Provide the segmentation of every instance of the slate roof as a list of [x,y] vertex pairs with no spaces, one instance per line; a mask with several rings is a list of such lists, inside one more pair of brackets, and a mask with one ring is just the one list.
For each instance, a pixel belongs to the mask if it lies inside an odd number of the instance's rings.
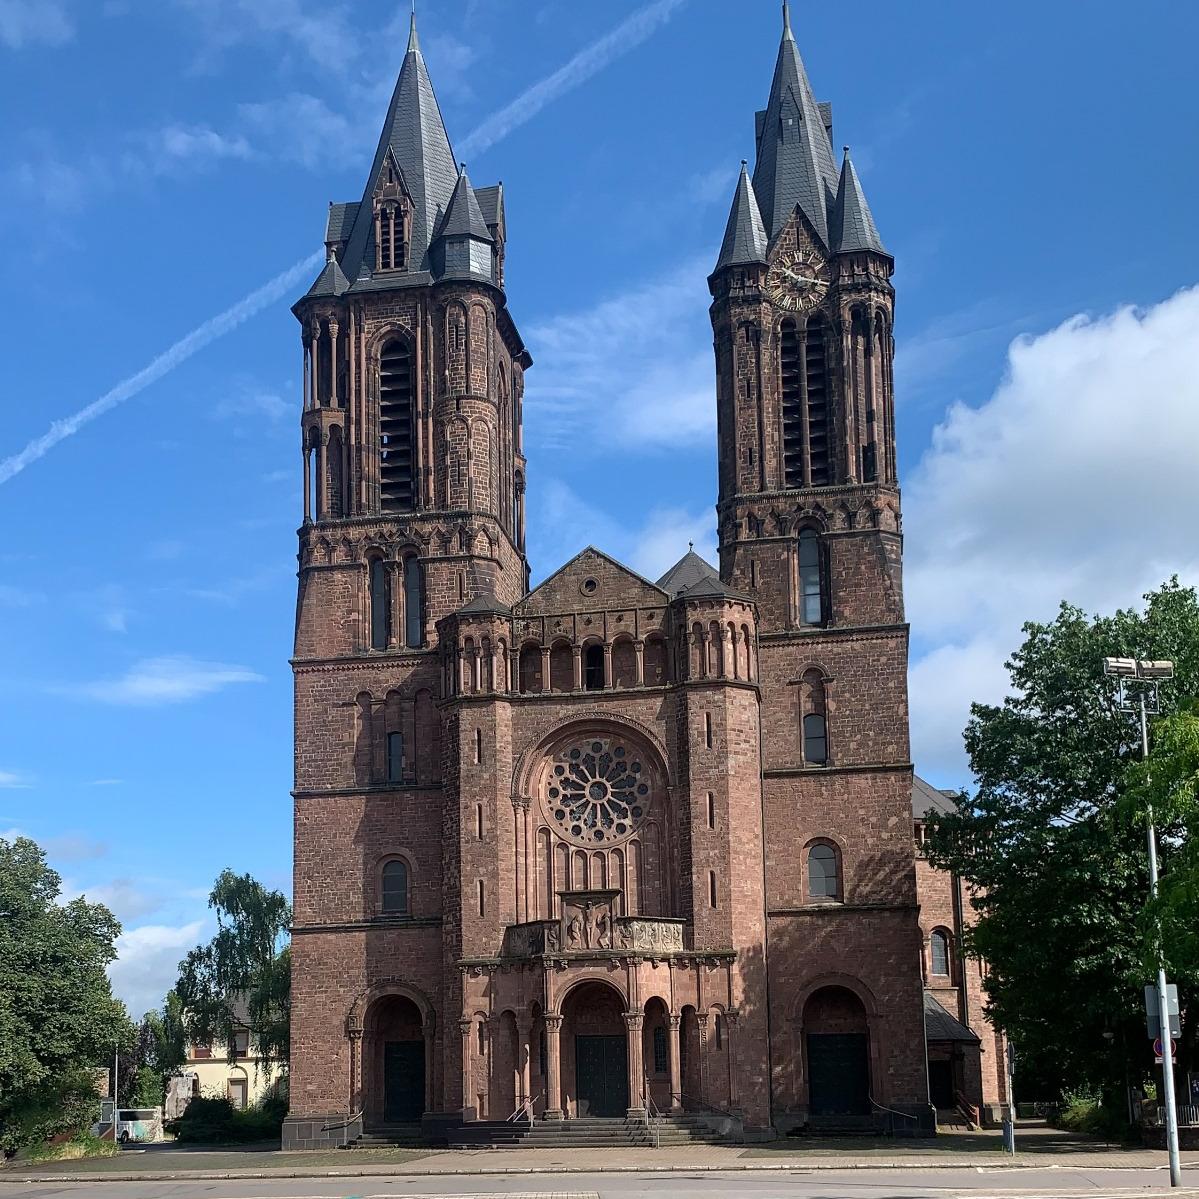
[[950,1041],[979,1043],[980,1039],[969,1027],[963,1024],[946,1009],[938,1001],[929,991],[924,990],[924,1014],[927,1041]]
[[413,15],[410,38],[360,205],[357,209],[341,267],[356,290],[360,275],[369,274],[370,264],[367,249],[373,235],[373,194],[389,150],[393,153],[413,202],[413,219],[410,240],[411,261],[416,269],[427,269],[427,252],[438,226],[447,209],[458,180],[458,172],[446,129],[419,44]]
[[497,613],[503,615],[511,615],[512,609],[500,601],[492,594],[481,594],[457,610],[459,614],[486,614]]
[[730,598],[748,601],[748,597],[726,585],[717,577],[702,579],[684,590],[681,594],[681,598],[686,599],[715,598]]
[[798,204],[824,244],[831,249],[829,230],[829,210],[835,200],[838,178],[825,116],[832,113],[816,103],[790,24],[789,5],[784,4],[784,30],[767,107],[758,119],[757,157],[752,181],[767,232],[772,239],[778,235]]
[[833,214],[831,233],[834,251],[867,250],[882,254],[886,254],[856,171],[846,146]]
[[460,173],[450,200],[449,206],[437,235],[439,237],[459,237],[468,236],[490,243],[492,238],[475,192],[471,186],[464,166]]
[[936,789],[918,776],[913,775],[912,810],[914,819],[921,820],[931,813],[953,813],[957,807],[952,793]]
[[475,195],[484,219],[488,226],[499,225],[503,211],[503,188],[500,184],[494,186],[482,188],[475,188]]
[[359,202],[350,202],[346,203],[330,203],[325,240],[328,243],[339,243],[347,240],[352,229],[359,207]]
[[306,294],[311,297],[320,297],[339,296],[349,290],[350,285],[343,272],[336,258],[331,258]]
[[719,571],[691,549],[658,580],[656,585],[674,598],[705,580],[714,580],[719,583]]
[[753,263],[765,263],[768,241],[760,211],[746,165],[743,160],[741,171],[716,268]]

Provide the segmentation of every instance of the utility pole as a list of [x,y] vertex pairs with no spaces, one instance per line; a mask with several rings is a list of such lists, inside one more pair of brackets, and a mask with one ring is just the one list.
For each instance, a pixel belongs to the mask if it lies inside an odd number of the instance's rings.
[[[1173,678],[1174,664],[1170,661],[1147,661],[1131,659],[1104,658],[1105,674],[1120,678],[1120,710],[1139,713],[1142,760],[1148,762],[1149,746],[1147,715],[1150,710],[1159,711],[1158,694],[1159,680]],[[1171,1034],[1166,971],[1160,940],[1156,948],[1157,966],[1156,984],[1158,1013],[1158,1033],[1162,1050],[1162,1097],[1165,1113],[1171,1187],[1182,1186],[1177,1113],[1174,1083],[1173,1040]],[[1147,843],[1151,902],[1156,899],[1158,888],[1156,833],[1151,806],[1146,815]],[[1127,692],[1130,685],[1136,690],[1135,702]]]

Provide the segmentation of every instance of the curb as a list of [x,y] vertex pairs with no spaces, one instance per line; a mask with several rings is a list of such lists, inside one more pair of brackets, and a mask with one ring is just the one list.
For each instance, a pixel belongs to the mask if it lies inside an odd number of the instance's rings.
[[[973,1170],[984,1167],[990,1170],[1141,1170],[1166,1168],[1158,1165],[1104,1165],[1093,1162],[1086,1163],[990,1161],[948,1162],[809,1162],[802,1161],[714,1164],[679,1163],[670,1165],[576,1165],[552,1164],[512,1167],[488,1167],[481,1169],[403,1169],[403,1163],[368,1165],[355,1169],[284,1169],[247,1171],[187,1171],[117,1174],[81,1171],[74,1174],[23,1174],[5,1178],[10,1170],[0,1170],[0,1183],[72,1183],[252,1180],[388,1176],[412,1178],[514,1176],[588,1174],[705,1173],[884,1170]],[[1188,1191],[1199,1194],[1199,1188],[1182,1188],[1178,1194]],[[1194,1168],[1198,1163],[1184,1163],[1184,1168]]]

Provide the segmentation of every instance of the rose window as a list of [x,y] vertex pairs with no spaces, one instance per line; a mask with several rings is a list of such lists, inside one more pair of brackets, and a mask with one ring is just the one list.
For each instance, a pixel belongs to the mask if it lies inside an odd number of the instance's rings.
[[648,809],[651,791],[648,772],[636,755],[625,746],[606,739],[594,739],[570,747],[557,754],[550,770],[547,791],[547,809],[552,820],[565,835],[576,841],[590,844],[618,842],[633,833]]

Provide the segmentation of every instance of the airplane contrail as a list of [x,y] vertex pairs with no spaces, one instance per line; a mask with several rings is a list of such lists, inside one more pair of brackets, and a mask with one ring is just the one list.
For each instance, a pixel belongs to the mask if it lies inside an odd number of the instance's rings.
[[487,149],[533,117],[552,101],[586,81],[614,60],[644,42],[684,4],[687,0],[657,0],[635,12],[608,33],[578,53],[559,69],[524,91],[514,100],[477,126],[457,149],[466,159]]
[[323,249],[311,254],[177,341],[138,372],[119,383],[99,398],[70,416],[54,421],[46,432],[26,445],[23,449],[0,462],[0,484],[7,482],[58,444],[98,417],[135,396],[216,339],[231,331],[286,294],[309,275],[326,256]]
[[[98,417],[135,396],[216,339],[228,333],[289,292],[291,288],[325,259],[323,249],[305,258],[178,341],[143,368],[73,415],[54,421],[46,432],[26,445],[22,450],[0,461],[0,485],[7,482],[67,438]],[[547,77],[533,85],[474,129],[459,148],[464,155],[479,154],[531,119],[554,100],[588,80],[615,59],[644,42],[688,0],[657,0],[638,10]]]

